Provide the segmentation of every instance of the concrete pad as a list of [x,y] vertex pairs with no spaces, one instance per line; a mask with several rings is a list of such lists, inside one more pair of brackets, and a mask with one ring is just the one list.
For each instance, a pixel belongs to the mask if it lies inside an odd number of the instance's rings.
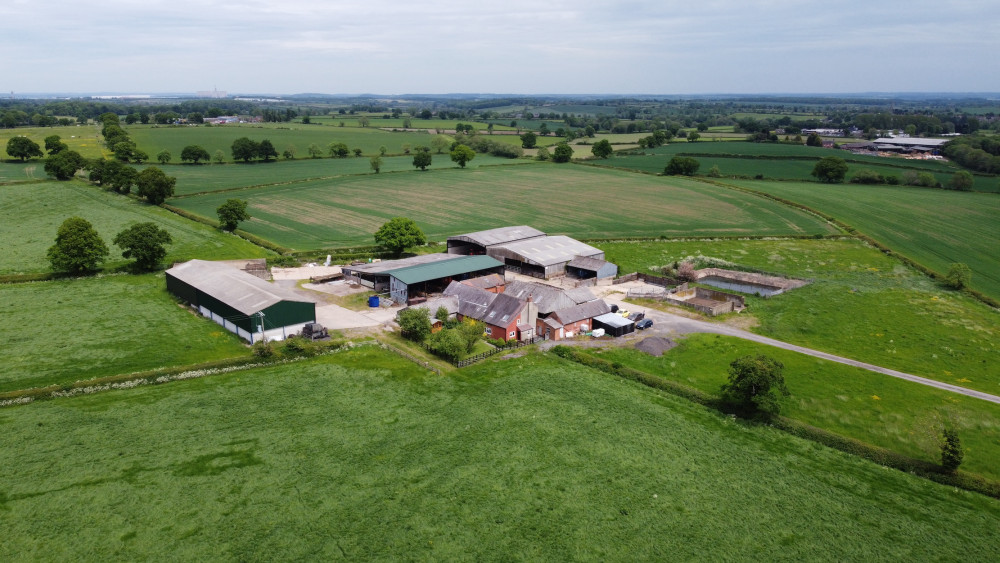
[[382,325],[383,321],[365,315],[333,304],[317,306],[316,311],[317,321],[329,330],[371,327]]
[[291,268],[286,268],[272,267],[271,272],[273,280],[304,280],[312,277],[338,274],[342,273],[340,266],[314,266],[310,267]]

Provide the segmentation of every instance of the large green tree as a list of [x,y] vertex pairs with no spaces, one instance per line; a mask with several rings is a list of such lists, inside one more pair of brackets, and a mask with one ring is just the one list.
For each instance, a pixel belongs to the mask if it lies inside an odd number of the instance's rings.
[[245,163],[257,158],[259,147],[258,143],[246,137],[242,137],[233,141],[231,148],[232,155],[234,160],[237,161],[241,160]]
[[46,159],[44,169],[47,174],[59,180],[69,180],[82,168],[86,165],[86,160],[77,152],[70,150],[61,151]]
[[414,154],[413,161],[413,165],[416,167],[421,169],[422,171],[432,164],[432,155],[429,151],[419,150]]
[[730,364],[728,382],[721,387],[722,401],[745,416],[761,415],[767,417],[780,413],[780,398],[789,395],[782,373],[784,367],[782,363],[768,356],[762,355],[752,356],[748,355],[735,360]]
[[181,154],[181,161],[189,161],[197,165],[201,160],[208,161],[211,159],[210,155],[206,149],[198,145],[188,145],[183,148]]
[[146,222],[133,225],[124,229],[115,236],[112,243],[123,249],[122,257],[134,259],[133,267],[138,270],[151,270],[156,269],[167,253],[163,245],[172,244],[170,233],[151,222]]
[[397,255],[407,248],[423,244],[427,241],[425,235],[412,219],[402,217],[395,217],[382,225],[378,231],[373,235],[376,243]]
[[98,266],[109,254],[108,248],[90,222],[80,217],[70,217],[64,221],[58,230],[54,245],[48,249],[47,254],[53,270],[79,273],[96,270]]
[[554,162],[561,163],[569,162],[571,160],[573,153],[573,149],[565,142],[560,142],[555,147],[552,154],[552,159]]
[[519,136],[522,142],[522,148],[530,149],[536,147],[537,137],[534,132],[529,131]]
[[974,177],[970,172],[963,170],[954,173],[948,185],[950,189],[962,191],[971,191],[974,184]]
[[53,155],[64,150],[68,150],[70,147],[61,141],[61,137],[58,135],[51,135],[44,139],[45,150],[48,152],[49,156]]
[[602,158],[603,159],[609,157],[613,153],[613,149],[610,143],[607,139],[603,139],[594,143],[591,149],[592,154],[598,158]]
[[468,162],[472,160],[477,154],[469,147],[462,144],[457,145],[451,150],[450,155],[452,161],[458,163],[461,168],[464,168]]
[[19,158],[22,162],[29,158],[45,156],[40,146],[29,138],[21,136],[16,136],[9,139],[7,143],[6,150],[7,154],[14,158]]
[[664,170],[664,174],[669,175],[682,175],[691,176],[696,173],[700,166],[700,162],[692,157],[673,156]]
[[817,163],[810,174],[825,183],[839,183],[843,181],[848,171],[848,166],[844,159],[833,156],[821,158]]
[[136,179],[136,192],[140,197],[144,197],[150,203],[154,205],[158,205],[162,203],[169,197],[173,195],[176,182],[176,178],[168,176],[159,168],[151,166],[139,173]]
[[401,333],[404,337],[417,342],[423,342],[431,333],[431,325],[429,317],[429,311],[425,308],[408,308],[401,311],[398,315],[397,319],[401,329]]
[[266,162],[270,160],[270,158],[278,158],[278,152],[269,139],[263,139],[258,146],[258,156]]
[[331,157],[340,158],[345,158],[349,156],[350,150],[347,144],[342,142],[331,142],[328,146],[328,152]]
[[220,225],[222,229],[231,232],[235,230],[240,222],[251,218],[247,210],[247,201],[233,198],[228,200],[217,208],[217,214],[220,221]]

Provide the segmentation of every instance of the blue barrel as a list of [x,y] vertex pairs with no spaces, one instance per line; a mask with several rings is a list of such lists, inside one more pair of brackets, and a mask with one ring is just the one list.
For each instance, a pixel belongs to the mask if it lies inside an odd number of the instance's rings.
[[374,295],[369,297],[368,302],[369,307],[379,307],[380,305],[380,300],[378,295]]

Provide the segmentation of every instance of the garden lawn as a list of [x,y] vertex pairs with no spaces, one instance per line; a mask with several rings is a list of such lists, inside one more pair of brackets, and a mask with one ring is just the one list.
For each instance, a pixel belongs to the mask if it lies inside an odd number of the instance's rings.
[[[5,249],[0,255],[0,274],[49,271],[50,267],[46,254],[49,247],[53,245],[59,226],[70,216],[79,216],[92,223],[110,250],[107,266],[125,264],[120,248],[111,243],[115,235],[130,224],[142,222],[153,222],[170,233],[173,241],[167,248],[165,264],[197,258],[210,260],[266,257],[271,253],[240,238],[180,217],[163,209],[77,181],[5,185],[0,187],[0,244]],[[210,218],[217,220],[213,208]]]
[[751,314],[759,324],[749,330],[772,338],[1000,396],[1000,317],[995,310],[960,293],[943,289],[928,278],[858,240],[728,241],[691,241],[600,243],[609,260],[620,265],[620,271],[658,271],[658,267],[689,259],[701,264],[750,268],[813,281],[808,285],[768,299],[747,296],[748,309],[737,318],[747,324],[743,317]]
[[933,463],[940,463],[940,435],[944,427],[958,431],[966,453],[961,470],[976,473],[993,480],[1000,480],[1000,409],[996,404],[868,371],[732,337],[706,334],[692,334],[681,340],[678,346],[658,358],[632,348],[606,348],[597,353],[602,358],[669,379],[717,396],[722,385],[726,383],[729,363],[742,356],[764,354],[784,363],[784,377],[792,396],[782,401],[781,414],[811,425]]
[[[527,224],[551,234],[565,234],[582,239],[630,236],[824,234],[834,230],[820,218],[764,198],[687,179],[663,178],[584,166],[537,163],[518,166],[494,166],[463,170],[450,169],[353,176],[241,190],[237,196],[248,201],[251,220],[241,224],[241,229],[285,247],[304,250],[372,243],[372,234],[391,217],[404,216],[414,220],[430,240],[444,240],[447,236],[508,225]],[[222,193],[174,199],[169,203],[204,217],[214,217],[216,208],[234,194]]]
[[0,285],[0,356],[5,369],[0,374],[0,392],[44,386],[163,367],[187,365],[249,354],[238,338],[209,320],[202,318],[179,306],[166,290],[164,275],[117,275],[59,281],[48,281]]
[[1000,301],[1000,195],[885,186],[864,186],[845,184],[828,185],[786,182],[725,181],[726,182],[794,201],[832,216],[905,256],[937,272],[946,273],[951,263],[959,262],[968,264],[974,273],[970,286]]
[[679,399],[556,359],[537,356],[480,364],[456,377],[434,376],[372,346],[301,363],[92,396],[46,402],[0,411],[6,441],[0,459],[5,476],[0,502],[1,558],[98,560],[156,558],[234,560],[364,559],[505,560],[513,559],[688,560],[695,559],[996,560],[1000,554],[995,538],[1000,522],[1000,502],[893,471],[765,427],[749,427]]

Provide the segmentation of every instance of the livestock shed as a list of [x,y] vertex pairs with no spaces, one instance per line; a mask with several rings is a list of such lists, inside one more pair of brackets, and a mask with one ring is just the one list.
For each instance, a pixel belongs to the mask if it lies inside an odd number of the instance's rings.
[[390,280],[389,271],[408,267],[456,259],[461,257],[459,256],[440,253],[436,253],[395,260],[389,260],[345,266],[341,270],[348,281],[370,288],[380,293],[389,287]]
[[606,335],[618,337],[635,332],[635,323],[617,313],[607,313],[593,318],[593,329],[603,328]]
[[406,303],[409,299],[418,295],[442,290],[452,282],[492,274],[497,274],[502,277],[504,273],[504,267],[502,263],[488,256],[458,256],[453,259],[400,268],[388,271],[390,297],[398,303]]
[[487,254],[487,249],[494,246],[529,239],[544,237],[545,233],[531,227],[523,226],[504,227],[449,237],[447,241],[447,250],[448,254],[472,255],[482,255]]
[[509,270],[541,278],[548,278],[564,274],[567,263],[578,257],[604,260],[603,251],[566,236],[561,235],[549,236],[539,230],[526,226],[511,226],[448,237],[448,253],[464,255],[487,255],[503,262]]
[[202,314],[251,343],[261,339],[281,340],[300,332],[305,324],[316,322],[315,303],[285,288],[278,286],[231,266],[219,263],[199,260],[193,260],[174,266],[166,271],[166,282],[168,290],[194,307]]
[[566,264],[565,270],[567,275],[573,277],[581,279],[588,279],[595,278],[599,279],[612,278],[617,274],[617,266],[614,264],[601,259],[582,256],[576,256]]

